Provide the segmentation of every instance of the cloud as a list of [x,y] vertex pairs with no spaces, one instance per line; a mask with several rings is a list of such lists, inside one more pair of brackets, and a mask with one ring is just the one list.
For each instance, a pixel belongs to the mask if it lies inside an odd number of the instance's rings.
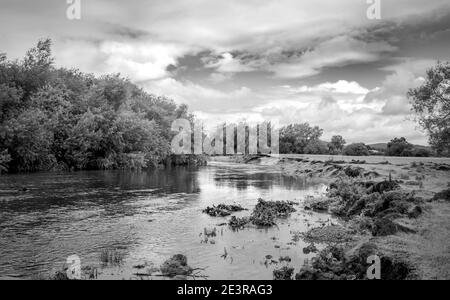
[[347,64],[366,63],[377,61],[383,54],[395,51],[397,48],[385,42],[366,42],[347,36],[339,36],[321,43],[311,50],[305,52],[291,58],[282,63],[272,65],[267,68],[273,72],[276,77],[285,78],[301,78],[311,76],[318,74],[325,68],[343,66]]
[[[54,40],[54,51],[57,65],[75,68],[98,75],[117,71],[152,92],[173,98],[178,102],[185,102],[199,115],[214,121],[247,117],[256,120],[273,117],[283,123],[309,121],[323,127],[327,134],[341,133],[350,141],[387,140],[399,134],[417,140],[423,138],[412,123],[404,121],[410,109],[405,95],[407,89],[421,83],[425,67],[433,66],[434,61],[425,58],[450,59],[448,52],[448,36],[450,8],[448,0],[408,0],[382,1],[382,20],[367,20],[366,15],[367,1],[343,0],[322,0],[320,4],[305,0],[226,0],[171,0],[134,1],[110,0],[82,1],[82,20],[70,21],[65,17],[66,2],[56,0],[29,1],[21,0],[3,0],[0,15],[0,34],[2,38],[2,52],[6,51],[11,58],[21,57],[39,38],[49,36]],[[410,57],[399,60],[399,56]]]
[[[319,126],[325,130],[324,139],[328,139],[337,134],[343,135],[350,142],[362,142],[371,143],[388,141],[397,136],[403,136],[417,143],[425,144],[426,138],[424,134],[415,130],[416,126],[412,121],[408,121],[404,115],[394,115],[388,118],[382,113],[382,108],[385,104],[384,101],[365,102],[363,97],[372,92],[355,82],[324,83],[309,87],[305,86],[298,87],[286,86],[272,87],[261,90],[253,90],[245,87],[224,92],[189,82],[180,82],[173,79],[165,79],[158,81],[153,81],[146,87],[149,91],[175,98],[177,102],[187,102],[197,118],[203,121],[209,129],[220,123],[234,123],[244,120],[251,122],[257,122],[270,121],[276,124],[283,125],[306,122]],[[298,89],[304,89],[303,93],[298,93]],[[365,90],[367,94],[360,94]]]
[[160,79],[170,77],[171,73],[167,70],[171,66],[177,66],[179,58],[194,50],[190,48],[170,43],[143,41],[126,40],[122,41],[96,41],[72,39],[68,39],[60,42],[56,47],[57,53],[56,58],[58,64],[68,67],[80,68],[81,70],[99,75],[107,73],[119,73],[127,77],[136,82]]
[[217,72],[222,73],[232,73],[245,72],[254,71],[255,69],[249,65],[244,64],[238,59],[234,58],[231,53],[223,53],[217,59],[213,60],[207,61],[205,65],[206,68],[214,68]]
[[121,72],[128,75],[135,81],[143,81],[163,78],[168,76],[167,68],[168,66],[177,64],[177,58],[187,53],[188,49],[180,45],[149,42],[141,43],[125,42],[112,42],[108,41],[101,44],[99,49],[101,53],[105,54],[106,58],[105,63],[111,72]]
[[209,57],[203,58],[204,67],[208,69],[214,69],[214,71],[210,77],[211,81],[217,83],[225,81],[231,79],[235,73],[249,72],[257,70],[256,69],[253,62],[246,63],[238,57],[234,57],[232,53],[223,53],[216,57]]
[[347,94],[364,95],[370,92],[368,89],[362,86],[358,82],[352,81],[351,82],[344,80],[340,80],[334,83],[328,82],[313,86],[302,86],[296,90],[299,92],[315,92],[330,93]]
[[147,91],[159,95],[163,95],[173,99],[177,102],[189,105],[190,109],[194,111],[215,112],[220,112],[235,111],[239,109],[245,109],[244,103],[251,105],[251,102],[256,100],[254,91],[246,87],[243,87],[227,92],[212,88],[203,86],[189,81],[183,82],[178,81],[172,78],[166,78],[161,80],[149,81],[143,84]]
[[424,82],[424,77],[427,69],[437,63],[433,60],[427,59],[412,60],[414,59],[399,59],[401,61],[396,64],[383,68],[383,70],[389,72],[389,73],[381,83],[381,87],[368,93],[365,97],[364,102],[383,102],[382,114],[386,116],[399,115],[407,116],[411,111],[411,107],[406,95],[409,89],[417,87]]

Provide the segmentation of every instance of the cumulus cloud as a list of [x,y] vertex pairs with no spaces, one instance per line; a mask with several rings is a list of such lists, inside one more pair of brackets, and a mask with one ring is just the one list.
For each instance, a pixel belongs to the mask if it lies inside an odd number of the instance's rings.
[[167,68],[168,66],[177,64],[177,58],[189,52],[188,49],[181,45],[169,44],[154,42],[137,43],[131,42],[117,42],[107,41],[100,45],[100,52],[104,54],[106,58],[105,63],[110,71],[118,73],[122,72],[130,76],[134,81],[143,81],[163,78],[168,76]]
[[342,94],[349,94],[364,95],[370,92],[368,89],[362,86],[358,82],[352,81],[351,82],[344,80],[340,80],[334,83],[328,82],[313,86],[302,86],[296,90],[299,92],[326,92]]

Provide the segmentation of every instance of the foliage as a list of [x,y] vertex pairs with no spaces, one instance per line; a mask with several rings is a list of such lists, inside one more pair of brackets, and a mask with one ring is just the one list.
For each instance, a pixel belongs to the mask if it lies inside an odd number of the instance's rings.
[[403,137],[399,138],[395,138],[388,143],[387,146],[386,154],[389,156],[412,156],[413,154],[413,150],[414,146],[412,144],[408,143],[406,139]]
[[37,46],[28,51],[23,60],[8,61],[5,55],[0,55],[0,172],[35,171],[61,169],[67,170],[88,169],[143,169],[153,167],[163,162],[168,157],[173,134],[170,129],[172,121],[179,117],[193,120],[185,105],[178,106],[170,99],[149,94],[118,74],[109,75],[98,78],[78,71],[54,67],[50,39],[39,41]]
[[430,144],[441,154],[450,155],[450,62],[443,63],[438,61],[437,65],[427,71],[427,75],[425,81],[420,87],[408,90],[408,96],[412,105],[413,110],[416,114],[418,123],[428,132]]
[[330,154],[337,154],[341,153],[346,143],[346,142],[343,137],[339,135],[334,135],[336,136],[333,136],[330,143],[329,144],[329,150]]
[[351,144],[345,147],[343,153],[344,155],[353,156],[367,156],[370,154],[368,148],[365,144],[361,143],[353,143],[355,144]]
[[[323,130],[316,126],[312,128],[307,122],[302,124],[294,124],[281,128],[280,133],[280,153],[290,154],[294,153],[303,154],[310,143],[315,143],[319,142],[319,138],[323,135]],[[310,151],[317,147],[312,145],[307,149]]]
[[0,151],[0,174],[2,173],[6,173],[8,170],[8,166],[11,159],[11,157],[8,153],[8,150],[2,150],[4,151]]
[[327,144],[327,143],[316,140],[318,141],[310,141],[306,146],[304,150],[304,153],[307,154],[328,154],[329,152],[329,148]]

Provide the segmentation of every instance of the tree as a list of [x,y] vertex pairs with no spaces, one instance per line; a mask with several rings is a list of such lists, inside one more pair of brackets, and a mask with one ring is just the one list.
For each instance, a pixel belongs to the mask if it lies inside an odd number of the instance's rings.
[[0,172],[83,169],[135,169],[150,168],[165,162],[169,154],[171,140],[174,134],[171,130],[171,123],[178,118],[184,118],[194,121],[194,116],[189,113],[186,105],[177,105],[173,100],[163,97],[157,97],[146,92],[128,80],[116,74],[98,77],[78,71],[54,67],[51,52],[51,40],[42,40],[33,48],[27,52],[24,59],[9,61],[4,54],[0,54]]
[[305,146],[304,153],[307,154],[328,154],[329,152],[329,148],[328,148],[326,143],[318,140],[313,140],[315,141],[310,141],[306,147]]
[[345,147],[343,153],[345,154],[343,155],[354,156],[366,156],[370,155],[369,149],[368,148],[365,144],[361,143],[353,143],[355,144],[351,144]]
[[16,118],[12,119],[7,122],[5,127],[6,131],[6,145],[11,156],[10,168],[14,171],[33,171],[48,170],[52,168],[56,161],[54,156],[51,151],[51,146],[53,142],[53,132],[49,130],[46,113],[37,108],[29,108],[23,112]]
[[414,155],[413,150],[414,150],[414,146],[412,144],[408,143],[406,139],[403,137],[399,138],[395,138],[388,143],[387,146],[386,155],[391,156],[412,156]]
[[280,153],[290,154],[291,153],[295,153],[300,154],[305,153],[305,149],[309,143],[313,142],[317,142],[322,135],[323,134],[323,130],[316,126],[312,128],[307,122],[302,124],[294,124],[281,128],[280,133]]
[[437,65],[427,71],[427,75],[425,81],[420,87],[408,90],[408,97],[412,105],[412,110],[416,115],[416,119],[421,126],[428,132],[430,145],[432,145],[438,153],[443,154],[450,155],[450,62],[443,63],[438,61]]
[[336,136],[333,136],[330,143],[329,144],[329,150],[331,154],[337,154],[341,153],[343,149],[346,142],[343,137],[339,135],[334,135]]

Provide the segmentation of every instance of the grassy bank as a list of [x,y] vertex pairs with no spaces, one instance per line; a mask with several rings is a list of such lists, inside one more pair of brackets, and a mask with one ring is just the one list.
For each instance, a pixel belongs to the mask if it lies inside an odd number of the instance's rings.
[[[449,196],[450,166],[446,160],[437,159],[415,160],[395,159],[369,161],[365,159],[330,160],[323,157],[310,156],[294,157],[284,156],[280,158],[267,157],[247,158],[217,158],[213,160],[220,161],[256,164],[271,170],[278,170],[284,174],[305,179],[319,177],[328,182],[328,192],[320,197],[307,199],[303,203],[305,210],[317,210],[339,217],[342,225],[323,226],[302,234],[302,238],[307,239],[312,243],[321,243],[329,246],[317,254],[313,261],[303,266],[298,274],[290,274],[287,278],[306,279],[365,279],[367,267],[366,256],[376,254],[381,257],[382,279],[450,279],[450,207]],[[277,273],[277,277],[284,277]]]

